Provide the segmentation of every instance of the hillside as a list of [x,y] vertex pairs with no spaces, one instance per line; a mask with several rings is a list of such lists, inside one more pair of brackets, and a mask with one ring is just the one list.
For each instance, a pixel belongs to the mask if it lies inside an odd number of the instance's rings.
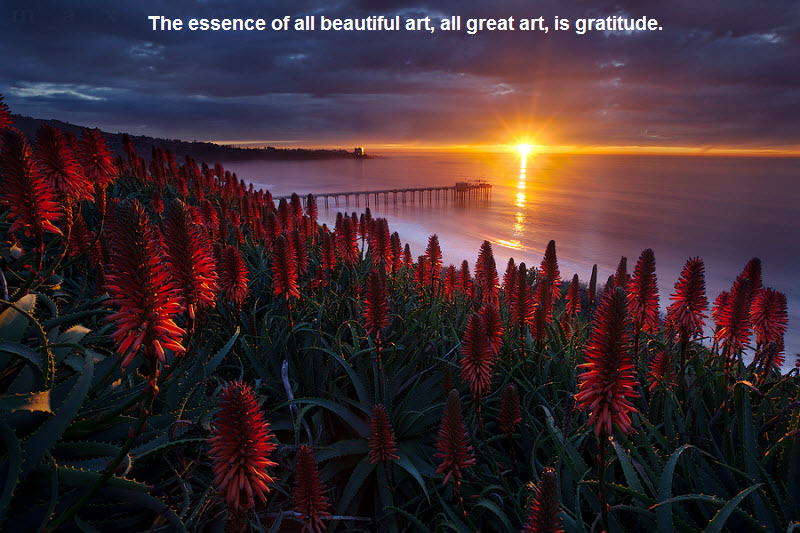
[[[150,154],[152,146],[171,150],[179,161],[189,155],[199,162],[263,160],[307,160],[330,159],[365,158],[369,156],[357,154],[355,150],[347,151],[343,149],[331,150],[319,150],[292,148],[242,148],[208,142],[188,141],[130,135],[131,141],[138,154]],[[86,127],[55,120],[38,119],[20,115],[13,115],[14,125],[30,139],[35,139],[36,132],[41,125],[48,123],[65,132],[71,132],[78,138]],[[110,149],[116,154],[122,154],[122,132],[112,133],[103,131],[103,134]]]

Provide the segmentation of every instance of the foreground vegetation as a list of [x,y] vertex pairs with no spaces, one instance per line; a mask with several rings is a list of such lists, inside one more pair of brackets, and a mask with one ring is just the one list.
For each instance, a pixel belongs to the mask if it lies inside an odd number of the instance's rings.
[[[333,230],[319,225],[313,197],[275,204],[268,192],[255,191],[218,165],[212,168],[155,149],[148,163],[126,143],[125,155],[114,159],[96,130],[76,139],[45,126],[30,145],[12,126],[0,99],[0,233],[6,237],[0,250],[0,442],[0,524],[5,530],[148,531],[254,530],[275,531],[634,531],[784,531],[800,518],[800,418],[797,370],[781,375],[787,303],[783,294],[762,286],[760,261],[754,259],[708,311],[702,260],[690,259],[677,283],[667,317],[660,317],[654,254],[645,249],[630,275],[624,257],[616,274],[598,288],[595,267],[587,283],[562,282],[553,241],[538,266],[509,263],[501,283],[488,241],[481,248],[475,266],[443,267],[436,235],[416,261],[384,219],[341,214]],[[707,318],[717,327],[711,342],[697,342]],[[748,365],[742,356],[748,345],[755,355]]]

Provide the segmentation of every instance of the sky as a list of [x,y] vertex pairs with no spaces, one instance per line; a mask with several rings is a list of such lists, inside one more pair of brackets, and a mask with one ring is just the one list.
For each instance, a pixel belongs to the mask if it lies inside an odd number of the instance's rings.
[[[159,137],[280,146],[350,147],[359,145],[388,147],[489,146],[526,142],[556,147],[688,147],[701,150],[745,149],[792,152],[800,150],[800,1],[727,0],[515,2],[505,0],[435,2],[375,0],[235,2],[143,0],[135,2],[4,0],[0,9],[0,91],[13,113]],[[151,15],[179,18],[258,18],[297,17],[360,18],[376,15],[405,19],[430,16],[432,26],[448,16],[461,15],[463,31],[407,32],[258,31],[248,32],[152,31]],[[553,30],[553,16],[571,20],[612,16],[656,18],[661,31],[635,32]],[[469,18],[510,18],[544,18],[551,31],[493,31],[468,35],[464,27]]]

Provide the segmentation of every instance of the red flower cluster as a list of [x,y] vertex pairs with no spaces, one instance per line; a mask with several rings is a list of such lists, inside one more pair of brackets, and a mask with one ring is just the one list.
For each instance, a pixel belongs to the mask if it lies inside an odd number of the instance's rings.
[[498,304],[499,296],[499,283],[496,265],[493,255],[491,244],[487,239],[482,244],[475,267],[475,277],[481,292],[482,303],[489,303]]
[[542,275],[546,281],[544,281],[546,285],[549,289],[551,294],[549,298],[551,302],[557,300],[561,297],[560,288],[561,282],[556,253],[556,244],[554,240],[550,240],[547,246],[545,254],[541,263],[540,268]]
[[623,433],[628,433],[631,428],[630,414],[638,412],[631,402],[640,395],[636,391],[638,384],[633,361],[629,352],[630,336],[626,314],[626,295],[622,289],[603,293],[596,316],[594,329],[584,351],[586,362],[578,366],[586,371],[579,375],[579,391],[575,396],[578,407],[589,412],[589,424],[594,426],[598,438],[611,435],[615,422]]
[[167,263],[183,299],[183,305],[188,311],[190,318],[194,320],[196,308],[214,307],[218,280],[211,246],[203,230],[194,222],[190,211],[182,201],[176,198],[170,203],[165,222],[164,240]]
[[385,282],[383,278],[382,271],[373,269],[369,274],[365,290],[364,301],[364,307],[362,315],[367,332],[371,334],[378,335],[389,325],[389,305],[387,301]]
[[770,288],[764,288],[757,293],[753,301],[751,312],[751,320],[757,336],[757,342],[763,345],[782,340],[786,332],[788,320],[786,295]]
[[658,323],[659,297],[656,274],[655,258],[652,249],[646,249],[641,254],[627,288],[628,298],[628,306],[633,327],[636,333],[642,330],[649,331],[655,328]]
[[526,521],[521,533],[560,533],[564,531],[560,515],[560,505],[559,490],[556,471],[552,468],[546,468],[543,472],[535,493],[531,501]]
[[675,287],[676,292],[671,296],[673,303],[668,307],[668,312],[678,329],[682,342],[688,342],[689,338],[701,333],[708,304],[705,287],[704,265],[702,259],[696,257],[688,260]]
[[522,421],[520,403],[517,388],[513,383],[508,383],[504,388],[497,419],[499,426],[509,439],[515,430],[515,427]]
[[186,351],[181,342],[185,332],[174,323],[174,317],[181,309],[180,298],[165,266],[161,261],[163,253],[160,237],[148,221],[147,214],[138,201],[124,200],[115,207],[110,235],[111,250],[109,270],[106,279],[106,289],[111,296],[109,304],[119,309],[106,319],[116,324],[117,330],[110,336],[117,344],[117,350],[123,359],[122,368],[126,367],[136,355],[140,347],[144,348],[147,358],[166,363],[164,348],[180,353]]
[[34,162],[31,149],[23,135],[16,130],[8,128],[3,134],[2,149],[0,153],[0,173],[4,177],[2,190],[0,194],[0,201],[8,211],[8,220],[12,222],[9,233],[22,231],[38,240],[42,239],[45,232],[61,234],[61,230],[54,225],[62,216],[60,206],[56,199],[54,190],[51,185],[43,176]]
[[243,257],[240,250],[233,246],[225,246],[222,250],[219,263],[219,285],[222,297],[231,302],[237,307],[241,306],[247,297],[248,291],[249,274]]
[[387,461],[399,459],[396,447],[395,434],[390,422],[385,408],[382,404],[374,405],[371,420],[371,433],[368,441],[370,462],[375,463],[379,461]]
[[320,478],[317,465],[310,447],[303,445],[298,452],[296,465],[294,499],[294,508],[300,515],[300,520],[303,524],[303,531],[314,531],[318,533],[325,530],[326,526],[323,520],[330,518],[329,508],[330,504],[325,492],[325,488]]
[[478,313],[473,313],[468,320],[461,347],[461,378],[468,383],[472,392],[477,399],[490,389],[492,372],[497,354],[492,347],[483,317]]
[[56,190],[75,201],[88,200],[92,198],[92,187],[84,175],[70,147],[59,130],[48,124],[44,124],[37,133],[37,143],[35,155],[38,166],[44,178],[48,180]]
[[224,495],[228,509],[235,513],[245,512],[255,507],[255,496],[264,504],[269,491],[269,485],[275,480],[267,474],[266,469],[278,465],[269,459],[271,453],[276,447],[269,426],[252,390],[248,385],[240,382],[231,382],[223,389],[219,403],[220,410],[215,420],[214,428],[209,441],[216,487]]
[[460,479],[465,469],[475,464],[472,447],[468,433],[464,423],[459,396],[457,390],[451,390],[447,399],[436,445],[438,451],[433,457],[441,458],[442,462],[435,472],[439,474],[446,474],[443,485],[447,483],[451,476]]

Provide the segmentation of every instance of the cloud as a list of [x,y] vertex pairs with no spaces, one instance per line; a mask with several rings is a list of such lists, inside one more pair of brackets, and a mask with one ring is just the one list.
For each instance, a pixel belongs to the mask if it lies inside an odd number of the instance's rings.
[[[341,0],[321,7],[318,2],[188,2],[176,4],[158,0],[128,3],[32,1],[29,7],[0,21],[0,54],[7,59],[0,75],[0,89],[15,112],[170,137],[235,140],[292,138],[328,144],[360,142],[493,143],[523,131],[536,132],[556,144],[658,144],[780,147],[800,144],[800,2],[755,3],[739,0],[718,4],[687,2],[664,5],[630,0],[557,2],[546,0],[527,6],[508,0],[478,3]],[[148,15],[184,18],[301,16],[360,17],[397,14],[408,16],[516,17],[581,18],[616,15],[656,17],[664,29],[658,32],[575,35],[574,31],[550,32],[417,33],[399,32],[152,32]]]

